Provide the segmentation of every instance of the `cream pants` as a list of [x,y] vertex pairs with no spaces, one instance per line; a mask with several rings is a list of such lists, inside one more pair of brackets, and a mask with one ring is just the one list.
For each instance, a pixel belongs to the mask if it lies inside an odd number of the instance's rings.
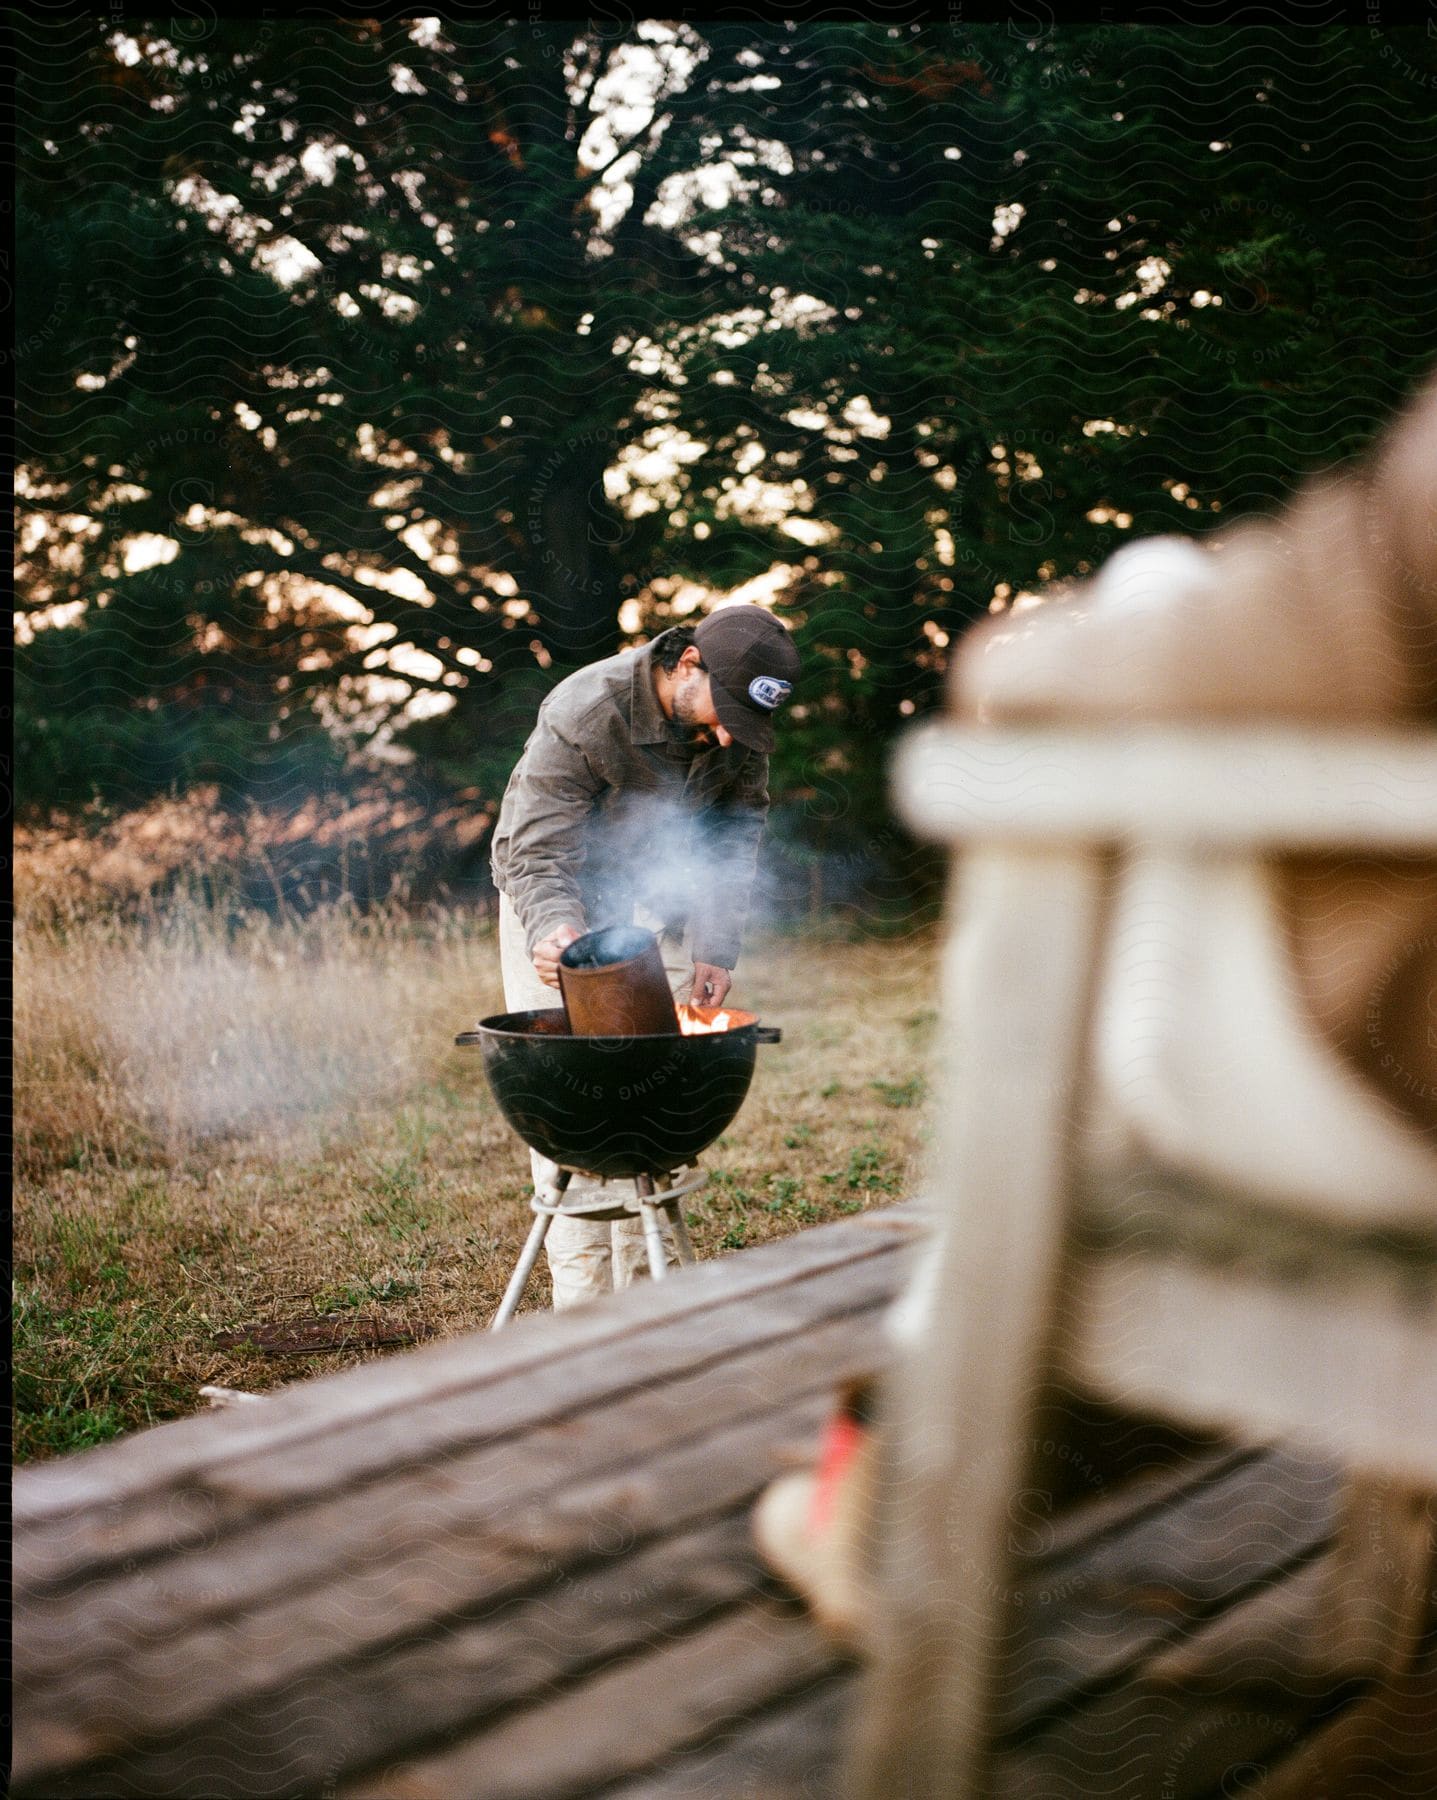
[[[610,1221],[598,1221],[560,1215],[552,1220],[545,1242],[552,1281],[554,1310],[563,1310],[627,1285],[648,1271],[641,1219],[637,1217]],[[499,919],[501,967],[506,1006],[511,1012],[561,1006],[560,993],[540,980],[527,953],[524,930],[507,895],[501,893]],[[680,938],[660,932],[660,949],[676,999],[686,1000],[691,989],[692,963]],[[620,1199],[630,1183],[602,1181],[583,1175],[573,1175],[566,1193],[567,1201],[616,1191]],[[553,1182],[557,1173],[556,1164],[531,1150],[531,1163],[536,1194]],[[667,1220],[662,1227],[668,1264],[679,1262]],[[658,923],[636,912],[635,922],[660,931]]]

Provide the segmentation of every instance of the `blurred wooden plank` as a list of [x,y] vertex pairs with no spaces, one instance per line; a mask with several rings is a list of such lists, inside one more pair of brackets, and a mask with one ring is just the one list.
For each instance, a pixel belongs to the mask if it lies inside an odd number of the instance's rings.
[[1430,1655],[1401,1677],[1388,1679],[1313,1731],[1250,1790],[1250,1800],[1310,1800],[1330,1794],[1348,1800],[1430,1800],[1437,1791],[1437,1664]]
[[[1023,1559],[1041,1572],[1027,1584],[1020,1613],[1025,1641],[1031,1643],[1051,1628],[1054,1610],[1100,1580],[1113,1581],[1115,1566],[1133,1588],[1174,1575],[1172,1537],[1200,1570],[1218,1530],[1217,1555],[1230,1551],[1230,1530],[1222,1522],[1248,1493],[1279,1489],[1286,1465],[1273,1466],[1269,1453],[1226,1450],[1209,1451],[1168,1469],[1158,1470],[1055,1516],[1041,1555]],[[787,1707],[737,1721],[718,1745],[680,1755],[605,1800],[685,1800],[753,1793],[771,1800],[805,1800],[839,1791],[840,1763],[856,1688],[855,1674],[847,1669],[821,1688]],[[1246,1642],[1245,1612],[1276,1594],[1295,1594],[1290,1610],[1308,1635],[1318,1615],[1322,1583],[1278,1576],[1245,1605],[1218,1616],[1217,1625],[1235,1618],[1239,1629],[1197,1651],[1212,1628],[1204,1624],[1183,1646],[1190,1663],[1215,1676],[1233,1646]],[[1139,1657],[1145,1644],[1130,1640],[1115,1658],[1096,1644],[1054,1683],[1048,1698],[1051,1705],[1081,1705],[1082,1690]],[[1152,1617],[1158,1641],[1181,1627],[1181,1618],[1167,1607]],[[1019,1791],[1033,1773],[1020,1750],[1009,1752],[1014,1772],[1008,1777]],[[1198,1501],[1188,1517],[1176,1503]],[[1259,1550],[1258,1561],[1264,1568],[1271,1559]]]
[[1288,1566],[1331,1541],[1341,1517],[1342,1472],[1336,1465],[1290,1449],[1239,1462],[1223,1474],[1183,1493],[1165,1508],[1049,1567],[1016,1576],[1001,1649],[995,1711],[996,1729],[1004,1734],[1023,1729],[1087,1691],[1132,1673],[1152,1652],[1255,1588],[1283,1578]]
[[1299,850],[1428,852],[1437,840],[1437,748],[1429,731],[1332,731],[1232,724],[1187,728],[1109,723],[1091,730],[1037,725],[983,727],[935,721],[906,733],[895,759],[894,790],[904,818],[922,837],[969,846],[995,841],[1015,847],[1037,844],[1116,844],[1136,840],[1149,844],[1254,850],[1266,855]]
[[169,1568],[125,1577],[116,1585],[17,1610],[15,1687],[26,1723],[16,1748],[23,1762],[27,1732],[52,1719],[108,1719],[111,1731],[140,1735],[304,1679],[309,1671],[581,1567],[728,1507],[745,1506],[774,1472],[774,1444],[815,1433],[829,1408],[834,1370],[865,1350],[861,1319],[846,1318],[790,1348],[778,1406],[761,1408],[763,1352],[709,1377],[701,1395],[659,1388],[618,1409],[504,1446],[479,1463],[351,1494],[325,1510],[260,1523],[248,1534],[239,1578],[225,1586],[223,1549],[188,1558],[182,1583]]
[[338,1775],[392,1758],[406,1749],[466,1737],[515,1707],[544,1700],[564,1686],[750,1598],[761,1583],[744,1511],[737,1510],[694,1528],[631,1549],[617,1542],[611,1554],[577,1571],[561,1571],[544,1587],[469,1617],[461,1615],[357,1657],[331,1654],[301,1677],[250,1695],[211,1687],[197,1717],[194,1696],[178,1692],[170,1708],[147,1704],[138,1743],[134,1708],[123,1709],[123,1689],[84,1713],[95,1746],[106,1736],[132,1747],[106,1761],[75,1762],[73,1746],[48,1767],[30,1764],[16,1789],[54,1797],[130,1793],[186,1795],[197,1764],[205,1767],[208,1799],[320,1791]]
[[[706,1313],[693,1336],[679,1317],[615,1337],[598,1355],[572,1345],[532,1379],[520,1369],[484,1386],[492,1405],[486,1433],[416,1464],[394,1449],[376,1469],[368,1443],[356,1447],[345,1484],[314,1489],[282,1468],[272,1504],[128,1571],[112,1564],[92,1587],[63,1585],[21,1602],[15,1792],[32,1798],[148,1794],[260,1800],[280,1793],[575,1795],[618,1784],[622,1793],[806,1795],[832,1776],[853,1672],[790,1605],[775,1601],[748,1539],[748,1507],[785,1452],[813,1446],[838,1379],[882,1360],[884,1306],[905,1272],[904,1233],[869,1233],[864,1249]],[[1128,1754],[1114,1681],[1131,1686],[1153,1644],[1164,1646],[1144,1688],[1143,1767],[1161,1774],[1180,1746],[1165,1708],[1192,1709],[1162,1679],[1161,1656],[1184,1654],[1217,1699],[1225,1697],[1221,1664],[1245,1639],[1226,1609],[1301,1612],[1311,1593],[1279,1579],[1284,1560],[1332,1529],[1331,1469],[1299,1452],[1213,1452],[1147,1476],[1059,1515],[1014,1576],[1024,1587],[1025,1678],[1012,1719],[1041,1781],[1064,1756],[1091,1775],[1104,1731]]]
[[741,1795],[767,1800],[814,1800],[839,1793],[839,1764],[854,1686],[854,1674],[845,1667],[781,1706],[742,1720],[718,1742],[664,1759],[637,1780],[606,1792],[603,1800],[734,1800]]
[[1157,1512],[1201,1484],[1223,1479],[1240,1465],[1264,1454],[1260,1449],[1227,1445],[1197,1450],[1168,1465],[1155,1467],[1052,1515],[1045,1523],[1038,1550],[1029,1552],[1025,1546],[1014,1546],[1015,1559],[1020,1565],[1026,1560],[1048,1564],[1089,1545],[1105,1534],[1128,1530],[1146,1514]]
[[1009,1587],[1010,1502],[1022,1479],[1045,1387],[1043,1368],[1063,1263],[1069,1194],[1065,1158],[1081,1050],[1090,1010],[1092,954],[1104,906],[1104,865],[1076,850],[983,845],[966,853],[958,881],[959,921],[944,954],[937,1154],[946,1187],[929,1267],[932,1302],[906,1342],[882,1394],[881,1514],[886,1522],[875,1569],[876,1619],[851,1783],[855,1800],[885,1800],[911,1789],[933,1800],[981,1788],[989,1693]]
[[1431,1598],[1431,1538],[1423,1528],[1423,1511],[1405,1494],[1399,1507],[1386,1504],[1388,1496],[1361,1489],[1357,1506],[1347,1489],[1335,1533],[1320,1553],[1248,1591],[1232,1605],[1160,1650],[1143,1665],[1144,1682],[1190,1692],[1214,1687],[1272,1691],[1292,1696],[1328,1694],[1358,1682],[1387,1682],[1410,1668]]
[[[539,1552],[550,1559],[557,1550],[542,1515],[557,1492],[559,1512],[572,1489],[616,1469],[624,1478],[646,1458],[814,1394],[827,1400],[834,1380],[861,1372],[881,1355],[882,1288],[864,1308],[805,1325],[775,1342],[762,1337],[715,1365],[648,1382],[604,1406],[548,1419],[464,1454],[344,1490],[310,1507],[264,1514],[246,1526],[197,1544],[185,1540],[168,1557],[97,1573],[86,1586],[33,1593],[22,1583],[15,1604],[18,1658],[24,1681],[39,1686],[79,1660],[95,1662],[110,1654],[128,1657],[150,1637],[170,1643],[190,1627],[242,1612],[256,1613],[275,1595],[293,1603],[297,1594],[328,1580],[347,1580],[411,1554],[415,1546],[492,1532],[496,1518],[507,1522],[491,1561],[496,1582],[513,1583]],[[76,1621],[84,1620],[84,1648],[75,1645]],[[782,1437],[784,1425],[765,1428]]]
[[990,1800],[1093,1800],[1209,1800],[1209,1796],[1234,1792],[1265,1768],[1277,1766],[1301,1742],[1317,1703],[1263,1694],[1255,1698],[1240,1688],[1195,1696],[1153,1691],[1132,1681],[1095,1697],[1088,1705],[993,1758]]
[[[1253,1437],[1301,1437],[1353,1462],[1424,1487],[1437,1485],[1437,1296],[1311,1280],[1283,1283],[1237,1264],[1207,1264],[1161,1252],[1129,1251],[1084,1258],[1080,1276],[1072,1281],[1059,1345],[1068,1377],[1132,1410],[1159,1410],[1201,1429],[1242,1429]],[[1249,1379],[1254,1369],[1264,1372],[1261,1384]]]
[[[410,1380],[408,1403],[330,1418],[324,1380],[303,1396],[310,1432],[299,1438],[295,1420],[255,1442],[254,1408],[222,1420],[185,1421],[184,1476],[171,1473],[172,1446],[160,1444],[160,1478],[150,1487],[121,1484],[120,1494],[16,1531],[16,1580],[23,1592],[92,1582],[112,1566],[193,1546],[212,1551],[219,1533],[249,1525],[261,1514],[333,1494],[356,1482],[429,1465],[441,1469],[472,1451],[559,1414],[593,1408],[653,1381],[657,1372],[704,1368],[752,1346],[794,1338],[815,1322],[892,1297],[903,1275],[901,1250],[910,1241],[909,1220],[894,1230],[839,1228],[841,1235],[813,1247],[795,1240],[789,1273],[766,1258],[761,1281],[748,1276],[730,1295],[691,1311],[665,1292],[659,1304],[647,1290],[634,1294],[634,1320],[621,1332],[613,1324],[631,1309],[600,1305],[579,1310],[595,1318],[546,1315],[530,1333],[520,1321],[503,1334],[463,1340],[469,1379],[463,1386],[450,1384],[450,1345],[442,1346],[444,1381],[437,1392]],[[391,1388],[389,1364],[375,1364],[332,1379]],[[699,1265],[653,1287],[654,1294],[680,1286],[712,1265]],[[44,1468],[17,1472],[16,1489],[23,1500],[28,1478],[48,1475]],[[181,1427],[161,1427],[136,1438],[153,1439]],[[107,1449],[74,1460],[109,1460]],[[192,1444],[193,1427],[204,1427],[202,1446]],[[519,1340],[551,1348],[537,1356]],[[407,1360],[425,1362],[433,1352],[419,1351]]]
[[602,1365],[607,1350],[638,1332],[683,1319],[690,1323],[695,1354],[703,1355],[704,1317],[739,1300],[783,1290],[830,1269],[894,1249],[927,1227],[917,1211],[901,1204],[688,1268],[659,1284],[642,1283],[618,1297],[570,1313],[526,1315],[499,1337],[475,1334],[290,1387],[267,1398],[267,1406],[222,1419],[202,1415],[142,1432],[79,1455],[15,1472],[12,1522],[17,1533],[91,1509],[109,1509],[165,1491],[183,1494],[191,1482],[243,1457],[272,1455],[289,1446],[306,1444],[321,1467],[334,1441],[380,1425],[419,1406],[470,1399],[489,1385],[542,1371],[558,1358],[583,1358]]
[[788,1694],[802,1693],[830,1675],[836,1666],[833,1652],[804,1614],[762,1599],[725,1614],[709,1626],[596,1674],[592,1679],[447,1750],[418,1759],[392,1762],[338,1786],[339,1800],[455,1800],[455,1796],[483,1795],[485,1800],[548,1800],[596,1793],[608,1785],[638,1775],[739,1718]]
[[[54,1690],[20,1689],[27,1724],[18,1771],[29,1784],[81,1756],[93,1759],[110,1746],[145,1743],[116,1765],[143,1791],[167,1792],[201,1746],[222,1790],[254,1794],[343,1765],[342,1745],[441,1729],[475,1713],[475,1695],[483,1695],[486,1710],[544,1688],[595,1658],[594,1629],[609,1652],[671,1629],[693,1607],[692,1590],[732,1602],[764,1581],[748,1538],[747,1501],[771,1471],[773,1445],[813,1439],[827,1406],[828,1384],[844,1353],[861,1359],[869,1350],[846,1319],[828,1337],[818,1333],[801,1345],[818,1404],[773,1419],[757,1442],[738,1509],[696,1537],[686,1584],[669,1597],[674,1540],[635,1541],[631,1520],[606,1511],[587,1523],[577,1564],[561,1557],[549,1535],[524,1573],[542,1573],[542,1584],[473,1626],[452,1611],[463,1584],[447,1578],[441,1583],[450,1606],[432,1626],[397,1635],[406,1607],[366,1607],[343,1584],[323,1597],[285,1598],[277,1610],[255,1605],[204,1630],[184,1629],[172,1590],[158,1600],[143,1634],[122,1614],[128,1636],[104,1647],[93,1610],[83,1615],[84,1651],[55,1640]],[[442,1557],[448,1535],[484,1531],[483,1520],[426,1521],[412,1553],[427,1562]],[[1082,1512],[1093,1551],[1111,1558],[1120,1493]],[[738,1370],[728,1400],[713,1392],[703,1410],[705,1444],[727,1409],[746,1420],[747,1377]],[[332,1607],[367,1624],[380,1639],[355,1647],[351,1632],[313,1629]],[[571,1453],[609,1438],[632,1442],[619,1419],[607,1414]],[[684,1496],[659,1466],[672,1529],[682,1529]],[[1129,1515],[1151,1514],[1153,1483],[1131,1483]],[[386,1535],[369,1493],[357,1500],[359,1526]],[[726,1553],[717,1590],[706,1586],[705,1558],[716,1544]],[[68,1793],[101,1779],[90,1764],[61,1785]],[[56,1762],[35,1762],[29,1743],[54,1743]],[[1037,1631],[1050,1622],[1036,1595],[1026,1617]],[[256,1535],[261,1557],[276,1550],[273,1524]],[[408,1485],[397,1497],[402,1509],[425,1515]],[[620,1622],[609,1620],[611,1596],[628,1601]],[[1075,1542],[1076,1526],[1061,1516],[1065,1543]],[[304,1534],[333,1548],[333,1530]],[[341,1542],[339,1564],[347,1581],[349,1547]],[[727,1467],[735,1463],[731,1444],[718,1446]],[[1195,1538],[1191,1520],[1179,1517],[1176,1528]],[[723,1487],[708,1484],[707,1498],[726,1499]],[[33,1678],[36,1658],[30,1644],[24,1666]],[[562,1483],[538,1483],[536,1500]],[[789,1385],[798,1379],[792,1360],[783,1371]],[[1191,1490],[1199,1472],[1188,1466],[1184,1484]],[[1083,1668],[1069,1685],[1080,1686],[1092,1670]],[[328,1724],[348,1720],[337,1736]],[[72,1611],[62,1621],[75,1634]]]
[[1292,1694],[1320,1692],[1336,1685],[1322,1613],[1323,1597],[1332,1575],[1332,1555],[1329,1551],[1262,1585],[1228,1609],[1165,1644],[1143,1665],[1143,1678],[1157,1689],[1194,1690],[1203,1687],[1270,1688]]
[[1415,1490],[1386,1476],[1367,1473],[1351,1482],[1323,1602],[1323,1643],[1339,1649],[1347,1661],[1378,1677],[1398,1676],[1411,1665],[1434,1606],[1437,1546],[1434,1542],[1434,1495]]

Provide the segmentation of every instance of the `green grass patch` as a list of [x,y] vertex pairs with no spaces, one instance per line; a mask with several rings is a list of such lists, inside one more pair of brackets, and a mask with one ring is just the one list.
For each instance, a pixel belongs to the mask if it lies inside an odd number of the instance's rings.
[[861,1191],[865,1194],[897,1194],[900,1185],[898,1173],[892,1166],[889,1152],[877,1140],[851,1150],[846,1169],[824,1174],[821,1179],[830,1186],[841,1185],[847,1189]]
[[122,1302],[112,1285],[109,1294],[73,1304],[56,1303],[17,1275],[13,1316],[14,1455],[17,1461],[91,1447],[130,1429],[188,1410],[187,1399],[154,1368],[163,1323],[140,1302]]
[[916,1075],[903,1082],[874,1081],[869,1084],[872,1090],[877,1093],[885,1105],[896,1108],[916,1107],[926,1098],[926,1083],[922,1075]]

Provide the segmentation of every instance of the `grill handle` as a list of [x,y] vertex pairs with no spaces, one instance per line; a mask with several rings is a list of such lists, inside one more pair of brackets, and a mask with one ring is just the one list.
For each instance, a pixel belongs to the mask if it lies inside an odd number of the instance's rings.
[[456,1035],[454,1042],[456,1046],[471,1046],[481,1044],[483,1035],[477,1030],[467,1030]]

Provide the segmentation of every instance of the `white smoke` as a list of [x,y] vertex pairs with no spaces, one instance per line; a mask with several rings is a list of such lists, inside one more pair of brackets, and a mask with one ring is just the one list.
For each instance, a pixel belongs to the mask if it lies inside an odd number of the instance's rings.
[[[255,921],[228,942],[221,923],[152,935],[113,959],[104,989],[89,998],[98,1041],[93,1048],[122,1088],[135,1115],[171,1144],[318,1118],[331,1110],[402,1092],[451,1029],[450,1014],[470,1012],[480,990],[491,983],[492,945],[462,939],[457,930],[430,954],[412,936],[368,928],[345,909],[282,926]],[[455,997],[455,953],[475,964],[474,980],[461,983],[462,1005]]]

